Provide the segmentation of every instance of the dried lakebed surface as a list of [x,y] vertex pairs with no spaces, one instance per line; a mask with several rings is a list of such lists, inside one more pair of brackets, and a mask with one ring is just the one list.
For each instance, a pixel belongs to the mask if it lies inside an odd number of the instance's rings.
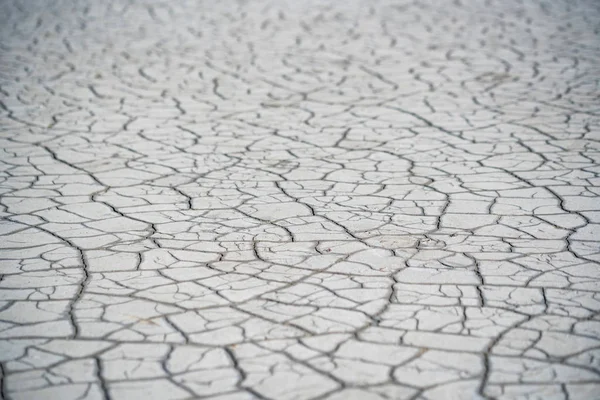
[[499,399],[592,400],[600,394],[600,3],[593,1],[239,1],[5,1],[0,2],[0,355],[1,397],[8,400],[41,399],[396,400]]

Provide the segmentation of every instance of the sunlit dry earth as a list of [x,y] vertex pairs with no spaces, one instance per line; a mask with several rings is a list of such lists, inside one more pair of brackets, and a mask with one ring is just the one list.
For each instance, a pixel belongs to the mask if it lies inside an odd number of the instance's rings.
[[1,398],[19,400],[171,399],[370,400],[592,400],[600,396],[600,8],[597,1],[433,1],[80,1],[0,1],[0,328]]

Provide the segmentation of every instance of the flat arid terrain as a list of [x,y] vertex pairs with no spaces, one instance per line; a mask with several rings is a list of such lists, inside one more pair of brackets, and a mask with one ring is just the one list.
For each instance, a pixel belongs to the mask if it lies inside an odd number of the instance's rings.
[[1,0],[0,15],[0,398],[7,400],[496,400],[600,400],[600,0],[220,0]]

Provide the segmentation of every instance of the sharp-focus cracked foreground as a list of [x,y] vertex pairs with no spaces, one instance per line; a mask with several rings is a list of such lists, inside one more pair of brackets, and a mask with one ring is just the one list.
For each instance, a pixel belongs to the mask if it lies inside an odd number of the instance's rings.
[[390,400],[501,399],[588,400],[600,398],[600,3],[592,0],[570,1],[463,0],[459,1],[95,1],[5,0],[0,3],[0,162],[0,274],[0,392],[5,399],[155,399]]

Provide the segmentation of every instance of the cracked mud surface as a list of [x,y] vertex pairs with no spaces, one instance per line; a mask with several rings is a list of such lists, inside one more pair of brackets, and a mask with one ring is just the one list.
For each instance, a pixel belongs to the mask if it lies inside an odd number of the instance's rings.
[[4,399],[210,399],[337,400],[536,399],[589,400],[600,396],[600,4],[593,1],[287,1],[6,1],[0,2],[0,162],[0,380]]

